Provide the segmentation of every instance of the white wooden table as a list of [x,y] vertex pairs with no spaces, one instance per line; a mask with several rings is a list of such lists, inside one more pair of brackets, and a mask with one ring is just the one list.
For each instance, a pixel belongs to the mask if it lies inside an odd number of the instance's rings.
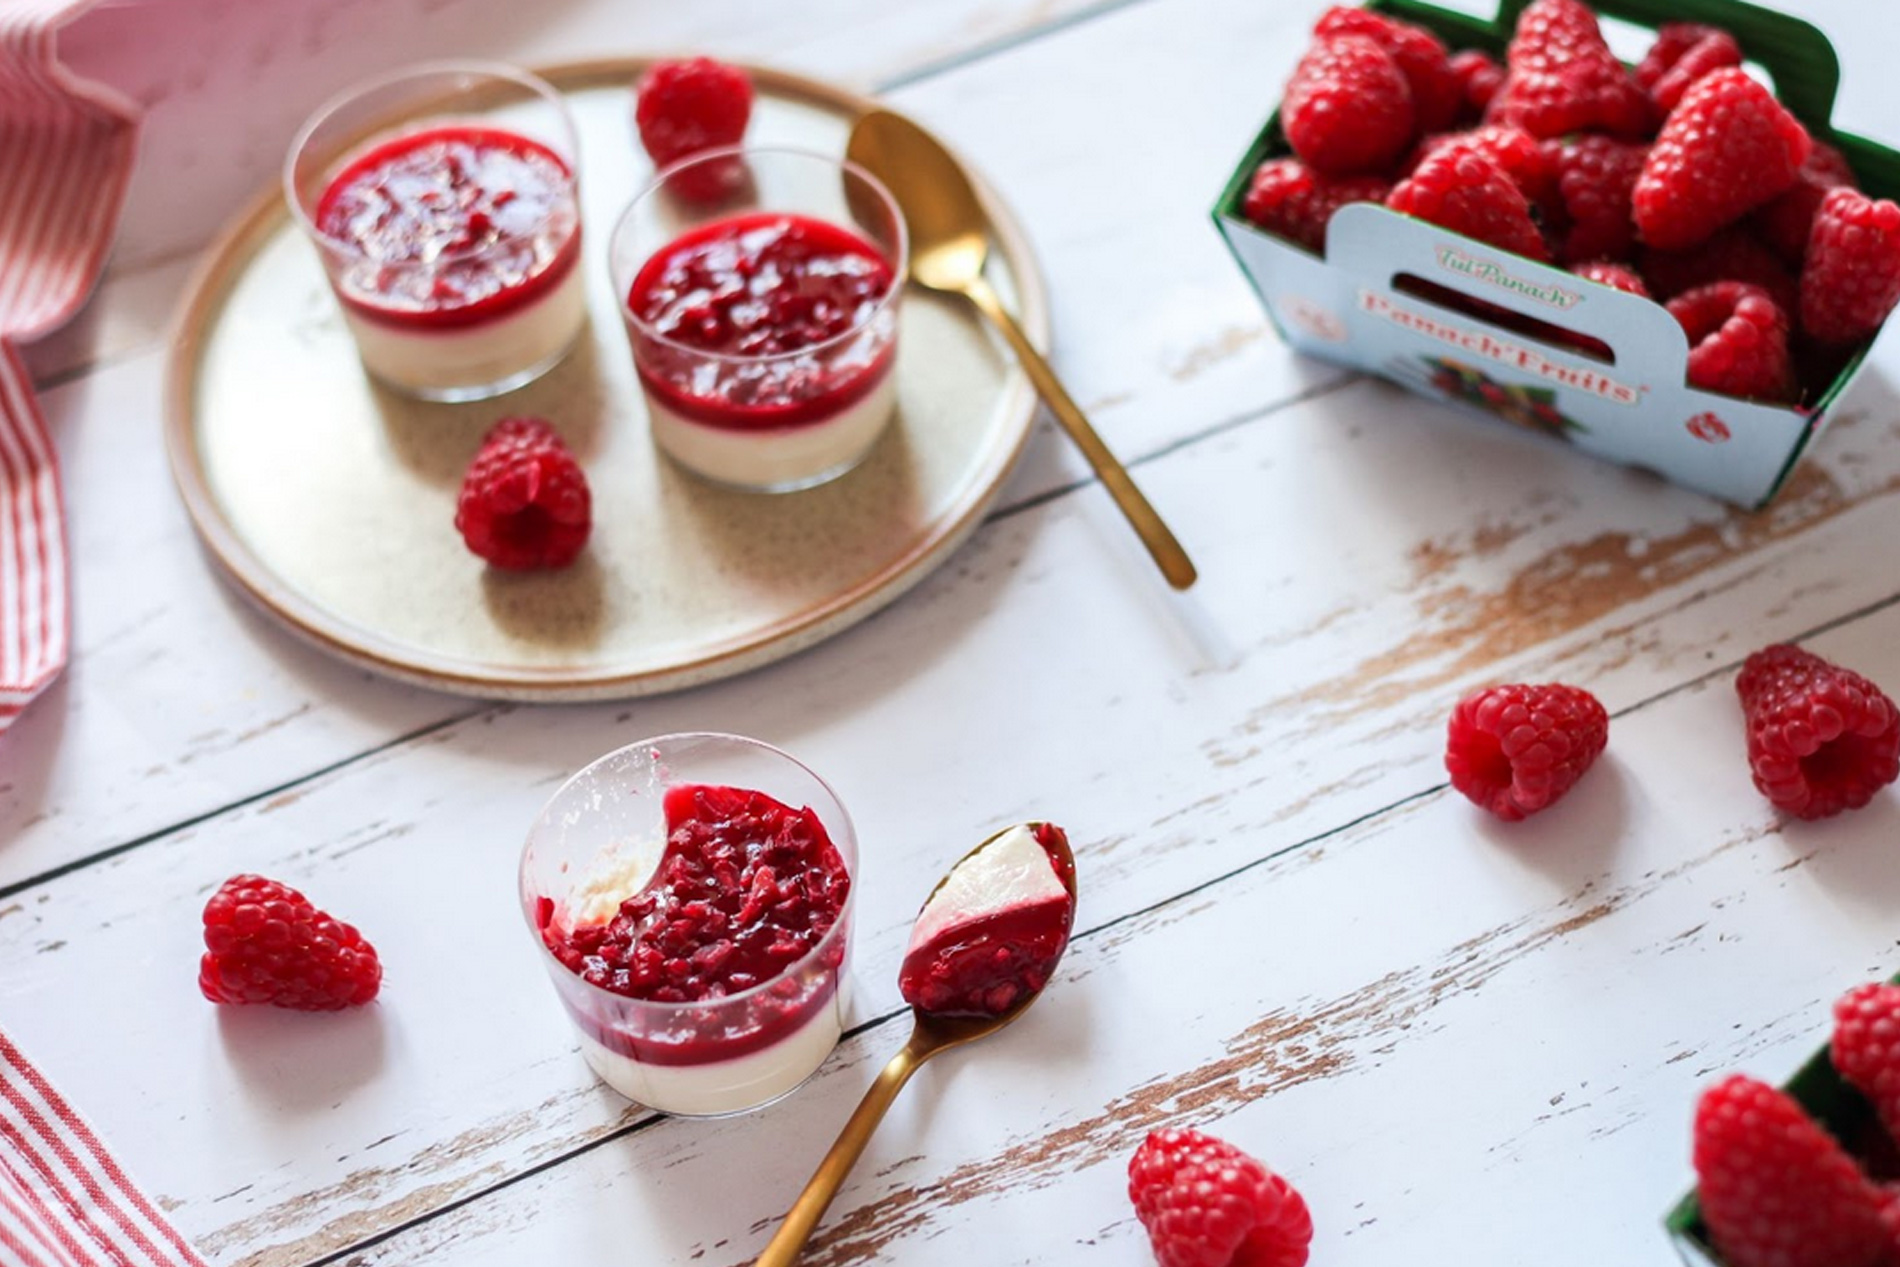
[[[1822,1039],[1827,1003],[1850,983],[1900,967],[1900,792],[1830,824],[1783,824],[1749,785],[1731,674],[1749,650],[1794,638],[1900,689],[1900,371],[1895,348],[1770,511],[1752,516],[1289,354],[1274,337],[1204,214],[1297,56],[1318,0],[704,0],[381,0],[105,5],[66,33],[68,58],[150,106],[144,152],[110,277],[79,324],[32,350],[71,501],[78,629],[74,669],[0,746],[0,1019],[216,1264],[736,1264],[750,1259],[904,1029],[894,974],[912,912],[943,865],[999,824],[1037,814],[1071,828],[1083,885],[1075,944],[1052,993],[1009,1034],[932,1066],[905,1095],[840,1199],[810,1263],[1150,1263],[1124,1192],[1126,1157],[1150,1127],[1189,1123],[1234,1139],[1292,1178],[1315,1211],[1318,1264],[1667,1264],[1659,1217],[1685,1187],[1692,1098],[1717,1070],[1781,1079]],[[163,468],[158,411],[164,324],[183,277],[224,217],[273,174],[296,120],[338,85],[391,64],[455,52],[533,61],[686,48],[766,61],[883,92],[971,155],[1016,207],[1041,253],[1054,302],[1057,365],[1196,556],[1204,581],[1184,600],[1166,592],[1076,455],[1045,425],[985,528],[950,564],[884,615],[780,666],[680,696],[583,709],[486,706],[401,688],[325,660],[249,614],[201,557]],[[771,1110],[716,1124],[659,1119],[595,1085],[518,923],[511,881],[522,830],[554,784],[598,754],[643,735],[696,727],[747,732],[791,749],[836,782],[864,839],[855,1028],[813,1084]],[[239,869],[280,876],[371,932],[389,972],[379,1005],[341,1017],[213,1009],[195,987],[203,899]],[[1495,825],[1443,786],[1442,719],[1459,694],[1484,681],[1561,679],[1594,689],[1615,714],[1609,755],[1570,801],[1519,827]],[[1894,34],[1881,5],[1803,0],[1843,50],[1845,125],[1895,138]]]

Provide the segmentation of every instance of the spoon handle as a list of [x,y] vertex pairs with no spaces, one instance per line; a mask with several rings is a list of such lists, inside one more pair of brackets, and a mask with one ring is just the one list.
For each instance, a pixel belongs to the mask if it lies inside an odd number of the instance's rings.
[[1083,454],[1172,587],[1185,590],[1197,580],[1196,568],[1170,529],[1061,384],[1054,371],[1035,348],[986,280],[979,274],[962,291],[1004,336],[1051,412]]
[[754,1267],[793,1267],[824,1214],[904,1084],[935,1049],[919,1042],[916,1034],[891,1060],[873,1083],[756,1263]]

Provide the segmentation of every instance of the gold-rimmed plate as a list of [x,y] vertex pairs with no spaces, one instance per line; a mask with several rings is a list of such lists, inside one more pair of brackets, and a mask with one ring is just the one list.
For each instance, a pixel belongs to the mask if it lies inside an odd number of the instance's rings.
[[[622,698],[677,689],[733,675],[807,648],[890,603],[950,554],[979,523],[1021,450],[1036,408],[1032,388],[963,303],[911,290],[904,299],[898,367],[899,415],[863,465],[828,485],[794,494],[761,496],[715,487],[679,469],[654,450],[606,267],[607,228],[653,171],[632,130],[630,89],[649,61],[628,57],[538,70],[566,99],[578,127],[590,323],[574,353],[544,379],[489,402],[424,404],[382,389],[365,376],[315,255],[273,189],[261,195],[213,249],[185,299],[168,369],[166,434],[177,486],[211,558],[248,598],[284,626],[333,654],[407,682],[482,697],[553,701]],[[453,526],[455,496],[468,461],[491,423],[512,413],[548,416],[576,450],[594,490],[594,535],[578,563],[557,573],[495,572],[468,552]],[[754,67],[756,102],[747,140],[842,154],[851,122],[872,101],[816,81]],[[1047,339],[1047,307],[1029,245],[1005,207],[985,188],[995,243],[991,272],[1039,343]]]

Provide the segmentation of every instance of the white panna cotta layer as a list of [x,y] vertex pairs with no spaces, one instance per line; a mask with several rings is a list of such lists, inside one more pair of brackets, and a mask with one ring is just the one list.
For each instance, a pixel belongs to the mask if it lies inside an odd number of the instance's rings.
[[814,484],[842,473],[863,458],[893,416],[897,400],[897,378],[894,366],[869,393],[829,418],[792,427],[754,430],[706,425],[675,413],[649,392],[646,401],[653,437],[662,449],[686,468],[719,482],[757,489],[789,490]]
[[962,925],[1008,911],[1050,903],[1065,903],[1069,896],[1047,853],[1027,825],[1016,825],[957,865],[926,905],[915,924],[907,953],[912,953]]
[[552,364],[577,337],[586,315],[586,289],[583,267],[575,260],[559,283],[535,300],[485,321],[465,326],[432,327],[421,324],[406,329],[360,316],[348,302],[340,305],[365,367],[375,376],[399,388],[421,393],[447,393],[505,383],[527,372]]
[[609,1049],[582,1031],[579,1035],[582,1055],[599,1078],[623,1096],[657,1110],[680,1115],[717,1116],[754,1109],[791,1091],[816,1071],[837,1044],[843,1031],[849,980],[841,977],[831,999],[801,1026],[765,1048],[735,1058],[695,1064],[657,1064],[639,1061]]

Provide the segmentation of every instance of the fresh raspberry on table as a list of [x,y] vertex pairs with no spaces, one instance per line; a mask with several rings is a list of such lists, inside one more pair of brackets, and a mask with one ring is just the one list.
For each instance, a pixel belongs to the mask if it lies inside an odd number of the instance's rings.
[[[643,146],[658,168],[709,150],[738,144],[744,137],[753,104],[753,88],[747,72],[707,57],[656,62],[641,79],[636,89],[635,121]],[[688,173],[677,187],[693,198],[711,199],[726,193],[739,169],[714,163]]]
[[1834,1028],[1829,1049],[1832,1063],[1842,1077],[1868,1098],[1889,1136],[1900,1140],[1900,986],[1884,983],[1865,983],[1847,992],[1833,1005]]
[[1706,74],[1689,87],[1665,122],[1651,149],[1633,195],[1633,215],[1641,237],[1650,246],[1669,250],[1692,246],[1792,187],[1812,145],[1803,125],[1762,85],[1736,66]]
[[1578,132],[1599,131],[1627,139],[1644,139],[1653,131],[1655,115],[1648,96],[1610,50],[1601,33],[1594,13],[1578,0],[1534,0],[1520,16],[1507,52],[1507,74],[1487,108],[1486,121],[1516,125],[1542,139]]
[[1543,142],[1548,165],[1555,172],[1556,202],[1562,213],[1555,253],[1561,261],[1570,262],[1627,256],[1634,244],[1635,230],[1631,215],[1632,193],[1645,161],[1648,147],[1594,134],[1566,140]]
[[1538,140],[1518,128],[1499,125],[1485,125],[1468,131],[1436,134],[1422,140],[1407,168],[1408,176],[1427,157],[1449,145],[1460,144],[1474,149],[1492,159],[1524,194],[1533,207],[1554,199],[1557,189],[1557,172],[1551,156]]
[[1606,260],[1597,260],[1574,265],[1570,271],[1577,276],[1645,298],[1651,297],[1642,278],[1626,265]]
[[1900,778],[1900,713],[1887,695],[1865,677],[1785,643],[1759,650],[1747,659],[1735,683],[1745,716],[1748,758],[1756,787],[1778,808],[1801,819],[1819,819],[1866,805],[1880,789]]
[[1314,171],[1296,158],[1282,158],[1263,162],[1254,174],[1243,203],[1243,214],[1257,226],[1292,240],[1316,252],[1323,253],[1327,225],[1337,208],[1355,201],[1382,203],[1390,190],[1390,182],[1379,176],[1330,177]]
[[1455,706],[1449,722],[1445,763],[1453,787],[1476,804],[1507,821],[1518,821],[1553,804],[1581,779],[1606,746],[1609,720],[1606,710],[1594,696],[1581,688],[1560,684],[1509,684],[1487,687],[1467,695]]
[[1740,1074],[1728,1076],[1702,1093],[1695,1113],[1693,1154],[1701,1210],[1711,1235],[1729,1267],[1874,1267],[1887,1251],[1887,1238],[1881,1216],[1881,1195],[1837,1142],[1782,1091]]
[[1876,332],[1900,299],[1900,206],[1886,199],[1875,200],[1852,188],[1838,187],[1826,192],[1814,220],[1800,286],[1800,318],[1804,332],[1824,343],[1846,343],[1869,337]]
[[1858,180],[1843,154],[1833,146],[1817,139],[1798,174],[1795,185],[1758,209],[1752,217],[1752,224],[1762,240],[1792,268],[1799,268],[1804,260],[1815,217],[1827,192],[1840,185],[1858,189]]
[[1690,346],[1687,368],[1688,382],[1697,387],[1736,396],[1776,401],[1793,400],[1796,388],[1787,317],[1762,288],[1739,282],[1717,282],[1683,293],[1668,301],[1666,306],[1688,335]]
[[1282,103],[1281,119],[1288,141],[1301,159],[1316,170],[1338,177],[1384,171],[1403,153],[1415,135],[1415,113],[1410,87],[1395,60],[1379,44],[1362,36],[1345,35],[1319,41],[1306,52],[1291,75]]
[[1428,29],[1366,9],[1336,6],[1326,11],[1314,27],[1314,36],[1321,41],[1343,35],[1364,36],[1387,51],[1403,75],[1411,92],[1417,130],[1432,133],[1455,124],[1464,101],[1463,85],[1452,69],[1449,52],[1443,42]]
[[1737,225],[1720,231],[1702,243],[1682,250],[1665,251],[1646,248],[1637,263],[1652,293],[1663,302],[1685,292],[1719,281],[1740,281],[1763,288],[1785,314],[1794,315],[1798,306],[1798,283],[1775,252],[1758,239],[1747,225]]
[[1304,1267],[1314,1228],[1304,1198],[1285,1180],[1231,1144],[1191,1129],[1166,1129],[1151,1133],[1129,1161],[1129,1194],[1161,1267]]
[[202,912],[206,952],[201,960],[200,989],[212,1003],[265,1004],[306,1011],[334,1010],[366,1004],[377,996],[382,970],[375,950],[356,929],[315,908],[301,893],[281,883],[250,873],[225,880]]
[[1702,77],[1718,69],[1741,65],[1744,59],[1740,45],[1732,34],[1722,28],[1696,23],[1667,23],[1658,28],[1656,40],[1635,70],[1636,80],[1649,94],[1661,115],[1665,115],[1677,105],[1686,89]]
[[455,523],[470,550],[496,567],[514,570],[566,567],[585,546],[591,529],[591,497],[585,475],[564,443],[544,419],[520,417],[503,419],[490,430],[467,471],[458,499]]
[[1463,116],[1469,118],[1481,117],[1505,79],[1505,68],[1486,53],[1474,49],[1457,52],[1450,59],[1451,70],[1460,83],[1464,104]]
[[1549,259],[1547,247],[1531,216],[1528,200],[1502,167],[1480,149],[1464,142],[1452,142],[1431,151],[1408,177],[1395,186],[1385,203],[1389,207],[1503,249],[1539,260]]

